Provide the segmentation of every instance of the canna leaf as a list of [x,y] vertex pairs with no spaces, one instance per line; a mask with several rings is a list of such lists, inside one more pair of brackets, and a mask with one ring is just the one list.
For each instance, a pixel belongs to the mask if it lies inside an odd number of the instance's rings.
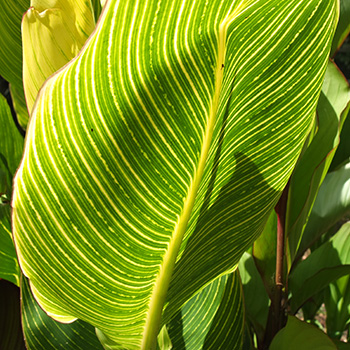
[[310,128],[327,63],[331,40],[337,19],[337,2],[323,0],[282,2],[257,0],[234,2],[219,0],[208,2],[165,1],[159,2],[123,1],[112,0],[106,2],[96,29],[78,56],[44,84],[34,107],[27,135],[23,161],[15,179],[13,206],[13,228],[21,268],[29,279],[35,298],[46,311],[57,320],[71,322],[78,318],[95,326],[106,347],[125,349],[156,349],[157,336],[162,324],[166,324],[187,301],[217,278],[235,270],[242,254],[262,231],[271,211],[288,180]]
[[88,37],[94,29],[95,25],[91,2],[83,0],[78,1],[68,0],[31,0],[31,6],[24,16],[22,24],[23,66],[23,81],[28,111],[31,112],[36,97],[39,90],[46,79],[55,72],[76,56]]

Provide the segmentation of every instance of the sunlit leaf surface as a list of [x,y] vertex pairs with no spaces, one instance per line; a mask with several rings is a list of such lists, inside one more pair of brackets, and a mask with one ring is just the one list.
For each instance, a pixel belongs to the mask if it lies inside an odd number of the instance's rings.
[[292,171],[310,127],[321,87],[337,16],[336,2],[323,0],[281,2],[260,0],[240,1],[110,1],[106,2],[97,28],[77,58],[46,82],[38,97],[27,134],[24,158],[15,180],[13,228],[21,266],[39,303],[54,318],[68,323],[78,318],[98,328],[100,336],[117,349],[155,349],[164,306],[165,323],[193,296],[216,278],[234,270],[241,256],[262,230]]

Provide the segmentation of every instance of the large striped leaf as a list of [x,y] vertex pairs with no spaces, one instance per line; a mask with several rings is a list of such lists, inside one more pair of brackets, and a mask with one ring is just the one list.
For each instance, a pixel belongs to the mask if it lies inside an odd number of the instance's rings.
[[236,1],[127,1],[109,0],[105,5],[97,28],[77,58],[47,81],[39,95],[27,134],[24,158],[15,180],[13,227],[21,267],[30,280],[33,293],[43,308],[56,319],[67,322],[79,318],[96,326],[107,347],[134,349],[150,349],[155,348],[164,302],[166,306],[164,322],[170,319],[188,299],[214,279],[235,269],[241,255],[262,230],[267,219],[290,175],[309,129],[321,86],[337,15],[337,2],[323,0],[282,2],[258,0]]

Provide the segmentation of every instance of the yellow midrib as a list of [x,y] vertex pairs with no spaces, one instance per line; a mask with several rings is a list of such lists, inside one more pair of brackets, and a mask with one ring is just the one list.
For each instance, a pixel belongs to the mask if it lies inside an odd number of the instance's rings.
[[156,348],[157,337],[159,330],[163,308],[172,274],[168,272],[173,270],[179,249],[190,218],[200,184],[203,176],[204,170],[212,139],[213,130],[214,128],[221,89],[223,77],[224,67],[226,31],[227,29],[227,23],[226,21],[219,26],[219,40],[217,65],[215,75],[215,88],[206,131],[203,142],[202,151],[194,178],[189,190],[188,196],[184,202],[184,209],[175,227],[173,235],[169,243],[168,249],[163,258],[163,263],[158,274],[150,301],[141,346],[141,350],[152,350]]

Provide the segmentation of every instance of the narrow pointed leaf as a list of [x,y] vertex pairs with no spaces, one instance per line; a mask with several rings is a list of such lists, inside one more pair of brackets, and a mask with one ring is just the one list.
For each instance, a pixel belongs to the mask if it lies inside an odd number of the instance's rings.
[[79,318],[97,327],[101,335],[125,349],[154,349],[160,328],[163,307],[166,302],[165,324],[194,295],[218,277],[235,269],[242,254],[261,232],[291,173],[310,127],[321,87],[337,16],[337,3],[323,0],[285,2],[256,0],[241,3],[224,1],[198,2],[174,1],[152,2],[110,0],[106,3],[97,27],[78,57],[47,81],[38,96],[27,135],[23,161],[16,177],[13,204],[13,227],[21,266],[40,305],[57,320],[69,322]]
[[301,305],[310,297],[327,286],[331,282],[341,277],[350,273],[350,223],[346,223],[341,228],[331,239],[318,248],[306,259],[299,263],[289,276],[289,289],[292,294],[291,301],[291,306],[292,312],[296,312]]
[[327,328],[327,332],[332,338],[336,338],[340,339],[345,331],[346,331],[350,323],[350,275],[346,275],[338,280],[331,283],[325,292],[324,301],[327,314],[326,324]]
[[167,326],[169,336],[174,350],[179,349],[187,350],[202,349],[241,349],[243,340],[244,322],[244,310],[242,289],[238,272],[221,277],[214,281],[186,303],[182,309],[174,316]]
[[31,0],[31,6],[23,18],[22,27],[23,63],[23,81],[28,111],[31,112],[37,94],[42,85],[47,78],[76,56],[95,26],[94,17],[90,1],[80,0],[81,1],[66,0],[56,1],[53,3],[49,0],[42,1],[36,0]]
[[29,283],[24,276],[21,281],[22,317],[23,330],[28,350],[91,350],[102,350],[103,348],[96,336],[94,327],[81,321],[78,321],[71,324],[63,324],[53,320],[41,309],[33,297],[29,287]]

